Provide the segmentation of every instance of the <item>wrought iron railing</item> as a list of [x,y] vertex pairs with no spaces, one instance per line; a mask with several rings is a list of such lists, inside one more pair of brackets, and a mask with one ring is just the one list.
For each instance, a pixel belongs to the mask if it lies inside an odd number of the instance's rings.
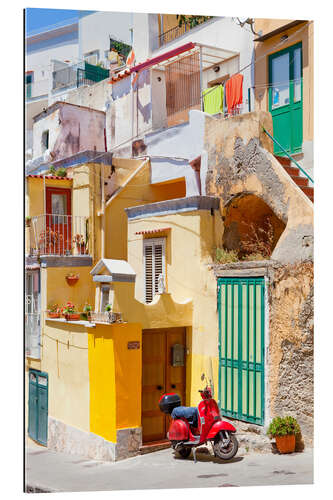
[[53,214],[44,214],[38,216],[32,217],[32,227],[30,245],[30,252],[34,255],[55,255],[60,256],[85,255],[89,254],[88,242],[89,238],[88,227],[88,218],[84,216],[63,215]]
[[170,29],[159,35],[159,45],[160,47],[178,38],[184,34],[188,32],[195,27],[207,21],[203,19],[203,20],[198,22],[195,26],[191,26],[190,24],[186,23],[184,23],[180,26],[174,26],[176,27]]
[[25,313],[25,352],[26,356],[37,359],[40,359],[40,322],[41,316],[39,312],[35,313]]

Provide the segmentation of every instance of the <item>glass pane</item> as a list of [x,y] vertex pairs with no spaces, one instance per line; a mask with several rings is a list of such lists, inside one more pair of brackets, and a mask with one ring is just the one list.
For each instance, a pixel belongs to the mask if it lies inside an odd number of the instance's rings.
[[297,102],[301,100],[301,48],[299,48],[294,51],[294,102]]
[[[66,215],[67,213],[67,196],[64,194],[52,194],[51,196],[52,210],[52,214]],[[52,223],[55,224],[67,224],[67,217],[52,217]]]
[[290,100],[289,95],[289,52],[280,56],[276,57],[272,61],[272,104],[272,110],[282,106],[289,105]]
[[67,199],[66,195],[62,194],[52,194],[52,214],[66,215],[67,213]]

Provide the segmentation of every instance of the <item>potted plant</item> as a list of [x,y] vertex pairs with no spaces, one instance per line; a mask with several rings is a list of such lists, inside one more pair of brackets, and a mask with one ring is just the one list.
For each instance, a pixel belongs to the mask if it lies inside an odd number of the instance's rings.
[[48,318],[60,318],[61,310],[58,305],[59,304],[50,304],[47,310]]
[[25,219],[25,223],[26,227],[30,227],[31,225],[31,218],[30,216],[26,216]]
[[290,416],[284,417],[275,417],[270,424],[267,434],[272,438],[275,438],[277,448],[280,453],[291,453],[295,451],[296,441],[296,434],[300,434],[300,427],[296,419]]
[[81,314],[81,318],[84,320],[88,321],[92,318],[91,317],[92,306],[86,303],[83,309],[83,313]]
[[76,284],[76,283],[79,279],[79,274],[70,273],[66,275],[66,279],[67,283],[71,286]]
[[80,320],[80,313],[78,313],[75,311],[75,307],[73,303],[69,302],[68,301],[64,307],[63,307],[61,311],[67,321],[75,321]]
[[85,254],[85,242],[84,238],[82,234],[76,234],[73,239],[73,243],[74,243],[79,254]]
[[107,313],[108,317],[108,321],[111,322],[112,322],[112,303],[111,305],[110,303],[105,306],[105,312]]

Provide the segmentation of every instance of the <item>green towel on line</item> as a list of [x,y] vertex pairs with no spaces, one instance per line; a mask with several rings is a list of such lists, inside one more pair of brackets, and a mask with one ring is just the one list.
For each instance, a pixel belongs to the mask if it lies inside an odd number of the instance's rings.
[[211,88],[206,89],[203,91],[204,111],[210,114],[214,114],[223,112],[223,104],[224,90],[222,85],[218,85],[218,86]]

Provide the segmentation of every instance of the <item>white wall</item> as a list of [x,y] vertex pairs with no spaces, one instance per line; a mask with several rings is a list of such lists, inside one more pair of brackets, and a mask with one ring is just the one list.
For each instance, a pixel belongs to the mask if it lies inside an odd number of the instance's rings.
[[120,40],[131,46],[131,33],[130,29],[132,25],[132,13],[116,12],[97,12],[84,17],[79,20],[79,55],[81,59],[84,59],[84,54],[95,50],[99,50],[100,61],[105,59],[105,51],[109,49],[109,35],[113,38]]

